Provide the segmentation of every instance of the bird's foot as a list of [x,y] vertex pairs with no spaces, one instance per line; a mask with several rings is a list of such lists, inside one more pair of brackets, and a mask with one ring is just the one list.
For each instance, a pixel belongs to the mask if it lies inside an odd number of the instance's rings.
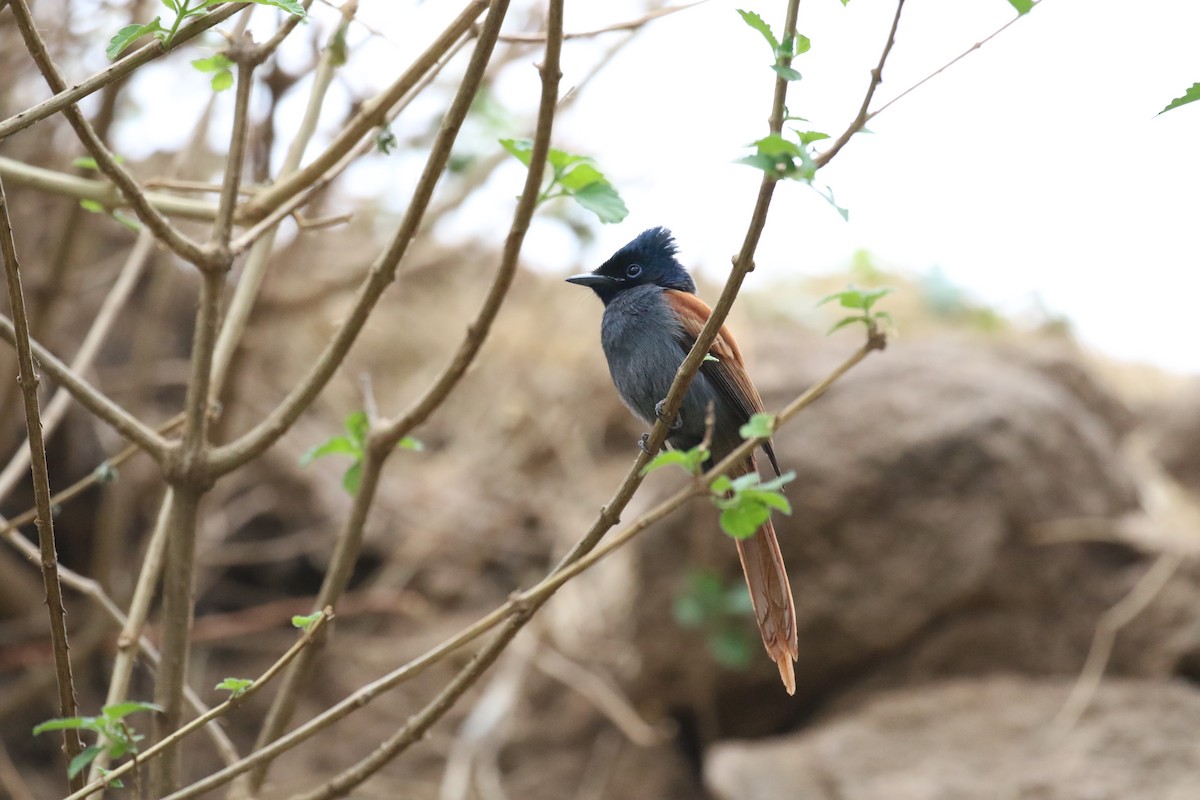
[[641,450],[647,454],[651,454],[648,444],[650,433],[646,432],[641,435],[638,441],[638,445]]
[[658,419],[667,424],[670,430],[678,430],[682,425],[681,415],[677,415],[673,420],[666,419],[664,413],[664,407],[666,399],[659,401],[655,406],[655,412]]

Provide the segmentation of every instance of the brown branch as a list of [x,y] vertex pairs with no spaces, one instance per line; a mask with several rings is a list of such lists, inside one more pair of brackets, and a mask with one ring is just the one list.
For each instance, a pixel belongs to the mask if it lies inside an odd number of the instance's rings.
[[278,659],[243,691],[175,730],[161,741],[137,754],[136,758],[107,772],[105,776],[90,783],[74,792],[64,800],[80,800],[101,790],[115,779],[157,757],[189,735],[212,722],[243,703],[259,691],[282,671],[288,664],[311,644],[333,615],[332,609],[325,609],[319,617],[307,627],[300,638]]
[[[100,170],[116,185],[139,219],[158,239],[183,258],[199,267],[207,263],[210,257],[200,245],[185,236],[147,200],[144,192],[125,168],[115,159],[76,104],[70,103],[62,109],[69,123],[82,143],[95,160]],[[18,28],[26,47],[52,91],[59,93],[66,91],[66,81],[50,57],[25,0],[10,0]]]
[[[521,248],[536,207],[545,172],[558,97],[562,37],[552,36],[547,42],[544,60],[539,67],[542,87],[529,167],[506,240],[499,267],[481,307],[452,358],[427,391],[400,417],[389,420],[372,421],[359,487],[350,516],[339,536],[316,603],[317,607],[335,605],[344,591],[360,552],[364,529],[383,465],[403,437],[441,405],[458,384],[486,339],[508,292],[517,268]],[[300,689],[319,650],[315,647],[294,664],[279,691],[263,725],[255,749],[259,749],[277,738],[290,721]],[[261,787],[269,764],[267,760],[249,777],[249,788],[252,795]],[[561,32],[561,0],[551,3],[550,28]]]
[[[35,370],[15,245],[4,187],[0,181],[0,254],[3,258],[8,292],[15,327],[18,362],[18,381],[22,391],[31,460],[33,485],[37,509],[36,523],[58,690],[60,717],[76,717],[77,705],[71,667],[66,622],[55,546],[47,464],[37,394],[39,379]],[[67,729],[63,731],[64,749],[68,760],[73,759],[83,749],[78,729]],[[82,785],[82,775],[77,775],[69,781],[74,790]]]
[[125,77],[143,65],[167,53],[205,31],[226,20],[252,3],[241,2],[219,5],[212,12],[196,18],[182,26],[177,32],[170,47],[155,38],[108,67],[67,89],[57,91],[53,97],[0,122],[0,141],[17,132],[72,105],[108,85]]
[[[898,101],[923,85],[990,41],[1019,20],[1027,16],[1028,12],[1024,14],[1020,14],[1003,25],[984,38],[972,45],[964,51],[894,97],[879,108],[868,114],[867,121],[878,115]],[[1034,0],[1031,7],[1040,4],[1041,0]]]
[[346,318],[306,376],[263,421],[231,443],[215,448],[209,461],[209,468],[213,477],[223,475],[260,455],[285,433],[322,390],[342,362],[381,295],[394,279],[399,264],[419,229],[434,189],[443,173],[455,140],[480,86],[494,47],[503,13],[496,13],[497,9],[507,10],[508,0],[493,0],[493,5],[479,33],[478,41],[460,86],[444,118],[402,221],[387,248],[373,263]]
[[896,10],[888,36],[877,66],[871,73],[870,83],[857,115],[847,128],[832,144],[829,148],[814,159],[817,169],[827,165],[854,135],[860,132],[872,115],[868,111],[876,90],[882,81],[882,72],[887,59],[894,45],[895,37],[905,0],[898,0]]
[[[124,438],[135,444],[161,464],[171,446],[165,439],[82,378],[35,340],[30,340],[33,354],[44,371],[72,394],[85,409],[109,425]],[[17,336],[13,321],[0,314],[0,337],[10,344],[16,344]]]
[[301,169],[242,204],[239,212],[247,219],[259,220],[282,203],[308,187],[313,180],[324,173],[374,128],[382,124],[389,108],[405,96],[455,43],[466,34],[487,5],[486,0],[472,0],[463,11],[392,85],[364,105],[359,112],[342,130],[324,151]]

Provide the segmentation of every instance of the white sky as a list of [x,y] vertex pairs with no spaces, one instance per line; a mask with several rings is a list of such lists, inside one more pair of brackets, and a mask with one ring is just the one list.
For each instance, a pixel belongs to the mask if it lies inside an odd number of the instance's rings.
[[[1200,78],[1200,4],[1190,0],[1044,0],[1029,16],[870,122],[873,134],[856,137],[819,177],[851,213],[847,224],[815,192],[793,182],[779,185],[750,288],[778,279],[841,271],[855,250],[865,247],[884,267],[922,274],[936,267],[982,302],[1012,313],[1040,304],[1071,319],[1083,341],[1110,355],[1200,373],[1200,349],[1185,304],[1200,293],[1200,187],[1195,143],[1200,142],[1200,102],[1156,117],[1162,107]],[[591,268],[645,227],[664,223],[675,231],[687,264],[719,280],[745,232],[759,173],[731,162],[765,131],[773,77],[767,45],[737,17],[735,7],[758,10],[778,31],[785,3],[780,0],[713,1],[654,22],[595,79],[556,125],[555,146],[593,156],[624,197],[632,213],[621,225],[597,226],[597,241],[582,246],[546,214],[537,219],[525,246],[529,262],[560,275]],[[805,77],[789,93],[789,110],[811,120],[811,128],[837,135],[855,113],[891,22],[895,4],[876,0],[804,0],[799,28],[814,44],[795,64]],[[889,99],[1016,15],[1006,0],[908,0],[878,99]],[[358,47],[342,78],[364,91],[392,80],[429,36],[462,8],[456,1],[362,0],[359,17],[384,34]],[[523,175],[513,160],[441,235],[501,240]],[[350,173],[357,194],[393,193],[400,204],[420,161],[395,155]],[[566,30],[585,30],[637,17],[643,9],[637,0],[568,1]],[[526,115],[537,101],[536,47],[525,62],[507,71],[495,90],[502,105]],[[583,79],[608,39],[567,42],[563,90]],[[432,97],[414,109],[425,123],[442,112]],[[506,28],[526,31],[524,14],[513,13]],[[171,87],[155,91],[161,105]]]

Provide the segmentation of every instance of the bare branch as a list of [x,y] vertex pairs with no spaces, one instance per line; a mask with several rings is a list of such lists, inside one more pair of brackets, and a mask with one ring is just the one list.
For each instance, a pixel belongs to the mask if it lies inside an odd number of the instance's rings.
[[[655,9],[636,19],[610,25],[588,31],[563,33],[562,40],[593,38],[607,33],[637,30],[654,20],[683,11],[708,2],[708,0],[696,0],[695,2]],[[500,37],[501,41],[508,43],[540,43],[546,41],[548,34],[545,32],[530,34],[505,34]]]
[[887,59],[894,45],[895,37],[905,0],[898,0],[896,10],[886,43],[883,49],[877,66],[871,73],[871,80],[857,115],[848,127],[833,143],[829,148],[814,159],[818,169],[828,164],[854,135],[861,131],[867,120],[874,115],[867,113],[877,88],[882,81],[882,72]]
[[[36,524],[59,698],[60,717],[72,717],[77,715],[77,703],[73,681],[61,584],[59,579],[50,496],[48,469],[37,394],[39,379],[34,366],[19,266],[4,187],[0,181],[0,255],[3,259],[8,292],[14,322],[18,365],[18,382],[22,390],[29,449],[31,453],[32,478],[37,510]],[[64,751],[69,761],[83,750],[78,729],[63,729]],[[70,788],[75,789],[82,785],[82,775],[70,779]]]

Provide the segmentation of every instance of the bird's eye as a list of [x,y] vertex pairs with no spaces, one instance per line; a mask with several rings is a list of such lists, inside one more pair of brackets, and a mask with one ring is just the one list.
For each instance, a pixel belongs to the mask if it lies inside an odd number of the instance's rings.
[[631,264],[626,268],[625,273],[628,278],[637,278],[643,271],[642,267],[638,264]]

